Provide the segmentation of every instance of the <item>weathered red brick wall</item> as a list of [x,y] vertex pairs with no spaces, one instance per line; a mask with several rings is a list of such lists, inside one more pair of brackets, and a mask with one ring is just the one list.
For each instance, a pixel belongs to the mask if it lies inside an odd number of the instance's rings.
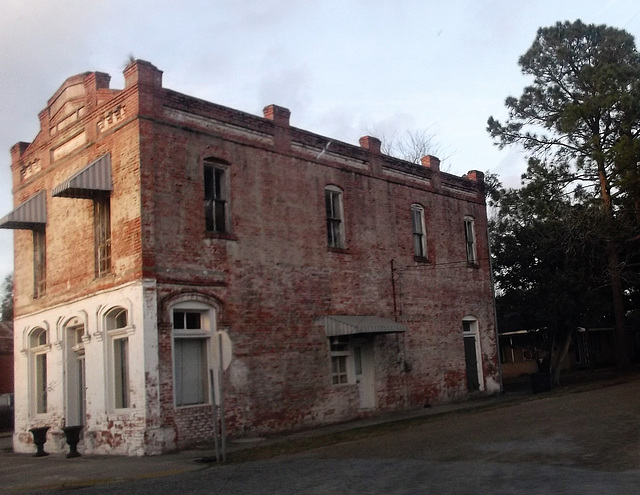
[[[467,395],[461,318],[472,315],[479,320],[485,377],[498,378],[487,250],[485,206],[472,182],[426,170],[423,181],[382,173],[385,159],[337,142],[335,146],[359,167],[328,158],[315,161],[281,140],[274,149],[268,136],[288,131],[269,127],[272,123],[169,92],[154,94],[167,108],[250,128],[258,138],[222,125],[212,131],[194,121],[178,124],[166,113],[142,125],[143,175],[143,207],[145,274],[158,280],[161,294],[168,296],[184,290],[202,291],[222,302],[219,323],[227,327],[234,344],[234,364],[226,377],[227,417],[231,432],[283,430],[347,419],[360,414],[356,385],[332,387],[329,346],[322,327],[313,324],[316,316],[330,314],[375,314],[394,319],[391,259],[395,263],[399,316],[411,330],[404,335],[376,336],[376,391],[378,408],[389,409],[434,403]],[[202,209],[203,187],[203,159],[209,156],[230,162],[232,234],[224,237],[206,233]],[[178,439],[197,438],[189,433],[212,419],[207,407],[174,410],[171,380],[171,331],[166,308],[160,307],[158,316],[168,322],[161,330],[160,357],[164,422],[176,427]],[[327,250],[324,198],[325,185],[340,186],[344,193],[347,250]],[[425,206],[429,263],[414,262],[410,210],[414,202]],[[475,218],[479,267],[467,266],[463,222],[466,214]],[[327,140],[292,129],[290,135],[322,150]],[[406,374],[398,354],[412,366]],[[453,187],[437,189],[436,182],[450,183]],[[163,106],[156,102],[154,112]]]

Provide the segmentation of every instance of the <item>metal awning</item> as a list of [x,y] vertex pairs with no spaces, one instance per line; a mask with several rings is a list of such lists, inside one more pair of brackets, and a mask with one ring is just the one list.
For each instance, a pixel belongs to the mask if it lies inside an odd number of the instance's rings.
[[317,318],[315,323],[322,324],[325,328],[327,338],[328,337],[363,334],[374,334],[397,333],[404,332],[408,330],[406,326],[392,320],[376,316],[366,315],[329,315]]
[[46,191],[42,190],[16,207],[12,212],[0,219],[0,228],[11,229],[33,229],[46,225]]
[[54,188],[52,192],[52,196],[56,197],[79,198],[90,199],[100,195],[109,194],[112,189],[112,184],[110,154],[108,153],[92,162],[81,170]]

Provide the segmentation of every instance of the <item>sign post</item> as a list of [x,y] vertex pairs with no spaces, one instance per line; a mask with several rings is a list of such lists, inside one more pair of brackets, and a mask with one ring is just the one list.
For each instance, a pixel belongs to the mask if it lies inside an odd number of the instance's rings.
[[214,438],[216,453],[216,460],[226,462],[226,429],[224,399],[223,386],[223,374],[228,368],[231,362],[232,356],[232,345],[231,340],[226,331],[216,331],[213,337],[213,362],[214,366],[210,370],[210,374],[213,402],[214,425],[215,424]]
[[217,402],[215,390],[216,389],[215,385],[214,370],[210,368],[209,373],[209,377],[210,385],[212,400],[213,416],[214,428],[214,441],[216,456],[216,462],[220,463],[220,448],[219,444],[218,423],[218,418],[216,402]]

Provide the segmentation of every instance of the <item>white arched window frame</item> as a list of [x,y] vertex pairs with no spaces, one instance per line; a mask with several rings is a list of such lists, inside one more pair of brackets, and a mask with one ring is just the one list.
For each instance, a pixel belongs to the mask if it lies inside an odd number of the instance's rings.
[[172,328],[172,352],[174,403],[176,407],[187,407],[211,404],[210,395],[209,371],[212,365],[212,337],[215,333],[216,327],[216,308],[198,301],[183,301],[170,306],[170,312]]
[[467,375],[467,384],[470,391],[484,391],[484,385],[483,368],[480,338],[478,319],[475,316],[469,315],[462,318],[463,338],[465,354],[465,360]]
[[346,248],[345,222],[344,219],[344,198],[342,189],[333,185],[329,185],[325,187],[325,207],[327,238],[327,244],[329,248],[333,248],[342,249]]
[[425,214],[425,210],[422,205],[415,203],[411,205],[411,220],[413,236],[414,257],[418,258],[427,259],[427,253],[426,231]]
[[29,369],[29,410],[32,415],[44,414],[47,413],[48,386],[47,375],[47,355],[51,348],[49,341],[48,329],[41,327],[37,327],[28,332],[27,338]]
[[107,337],[108,388],[108,402],[111,410],[131,408],[130,355],[130,336],[134,334],[135,328],[131,323],[129,310],[120,306],[116,306],[107,310],[104,314],[104,326]]

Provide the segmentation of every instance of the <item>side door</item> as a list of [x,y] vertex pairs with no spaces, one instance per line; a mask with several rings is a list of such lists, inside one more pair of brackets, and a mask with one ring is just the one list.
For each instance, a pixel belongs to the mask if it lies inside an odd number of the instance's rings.
[[353,340],[354,369],[355,379],[358,386],[360,405],[360,409],[370,409],[376,407],[375,380],[374,351],[373,339],[358,338]]

